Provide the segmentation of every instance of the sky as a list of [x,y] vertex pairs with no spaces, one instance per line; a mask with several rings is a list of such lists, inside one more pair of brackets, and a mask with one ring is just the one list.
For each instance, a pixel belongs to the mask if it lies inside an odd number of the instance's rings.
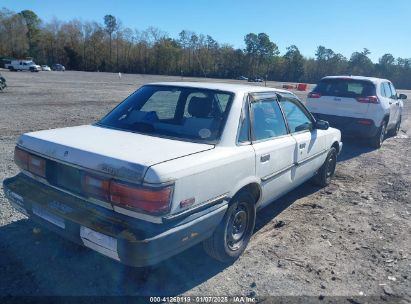
[[115,1],[101,0],[0,0],[0,7],[5,7],[17,12],[26,9],[32,10],[43,20],[47,22],[54,17],[64,21],[75,19],[103,22],[104,15],[111,14],[122,21],[123,26],[134,29],[143,30],[150,26],[156,27],[168,33],[170,37],[177,38],[180,31],[184,29],[211,36],[220,43],[227,43],[236,48],[244,48],[244,36],[249,32],[257,33],[264,32],[268,34],[271,40],[277,44],[281,53],[284,54],[287,46],[296,45],[305,57],[314,57],[317,46],[322,45],[349,58],[352,53],[367,48],[371,51],[370,57],[375,63],[384,53],[391,53],[394,57],[411,58],[411,0],[296,0],[292,1],[258,0],[136,0],[119,0]]

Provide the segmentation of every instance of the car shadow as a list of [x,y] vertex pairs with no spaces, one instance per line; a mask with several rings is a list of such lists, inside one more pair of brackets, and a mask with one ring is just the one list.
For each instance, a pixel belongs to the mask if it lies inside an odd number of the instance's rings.
[[338,161],[340,162],[342,161],[346,161],[359,156],[362,154],[371,152],[375,150],[375,148],[370,147],[369,143],[368,141],[364,139],[348,138],[342,138],[343,146],[341,153],[338,157]]
[[[229,264],[221,263],[209,257],[204,251],[201,244],[195,246],[153,267],[142,269],[127,267],[120,264],[93,251],[66,240],[45,229],[39,227],[32,221],[28,219],[23,219],[7,225],[0,227],[0,289],[0,296],[11,295],[122,295],[177,295],[188,291],[206,281],[224,270]],[[255,233],[266,225],[298,199],[319,190],[318,186],[314,187],[309,183],[305,183],[290,193],[282,197],[260,211],[257,216]]]
[[[309,181],[308,181],[290,192],[279,198],[262,209],[257,213],[256,224],[254,233],[258,232],[258,231],[264,227],[289,207],[297,200],[312,194],[322,189],[322,188],[314,185]],[[277,229],[282,227],[282,223],[275,222],[273,227]],[[315,208],[319,206],[318,205],[314,203],[307,207]]]
[[15,295],[59,295],[94,295],[98,296],[111,295],[177,295],[193,288],[220,272],[229,265],[216,262],[204,252],[201,245],[195,246],[184,252],[153,267],[142,269],[127,267],[88,249],[68,241],[45,229],[41,228],[29,219],[23,219],[0,228],[0,296]]

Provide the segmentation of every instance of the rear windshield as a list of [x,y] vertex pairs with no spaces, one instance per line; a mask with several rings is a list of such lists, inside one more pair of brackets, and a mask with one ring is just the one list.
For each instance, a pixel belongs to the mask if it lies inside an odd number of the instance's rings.
[[168,86],[147,85],[141,88],[131,95],[96,125],[149,135],[206,143],[216,143],[219,139],[227,117],[233,98],[233,94],[227,92],[195,88]]
[[372,96],[376,95],[375,85],[371,82],[363,80],[345,79],[336,78],[334,79],[322,79],[316,87],[313,92],[321,94],[323,96],[351,97],[352,98]]

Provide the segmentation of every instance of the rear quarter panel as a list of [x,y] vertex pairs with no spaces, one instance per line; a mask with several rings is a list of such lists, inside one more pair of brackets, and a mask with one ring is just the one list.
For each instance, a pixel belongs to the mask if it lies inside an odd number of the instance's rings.
[[[255,176],[255,155],[254,150],[251,145],[243,145],[245,146],[223,147],[216,147],[215,149],[191,155],[152,166],[148,169],[144,179],[145,183],[156,184],[167,182],[174,182],[175,186],[172,203],[171,214],[177,213],[189,208],[198,206],[208,201],[223,195],[231,198],[242,187],[252,182],[259,182]],[[186,208],[180,208],[180,201],[195,198],[194,204]]]

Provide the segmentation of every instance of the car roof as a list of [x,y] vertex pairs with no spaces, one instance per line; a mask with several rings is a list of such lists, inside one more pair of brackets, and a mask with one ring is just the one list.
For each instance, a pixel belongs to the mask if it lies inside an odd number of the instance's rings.
[[275,88],[259,86],[243,84],[236,84],[217,82],[158,82],[154,83],[150,83],[146,85],[158,85],[171,86],[188,87],[204,89],[218,90],[231,92],[236,94],[240,94],[252,92],[268,92],[287,93],[292,94],[291,92],[284,90]]
[[358,80],[363,80],[370,81],[375,83],[379,83],[384,81],[388,81],[390,80],[380,78],[372,77],[361,76],[347,75],[342,75],[338,76],[327,76],[321,79],[336,79],[340,78]]

